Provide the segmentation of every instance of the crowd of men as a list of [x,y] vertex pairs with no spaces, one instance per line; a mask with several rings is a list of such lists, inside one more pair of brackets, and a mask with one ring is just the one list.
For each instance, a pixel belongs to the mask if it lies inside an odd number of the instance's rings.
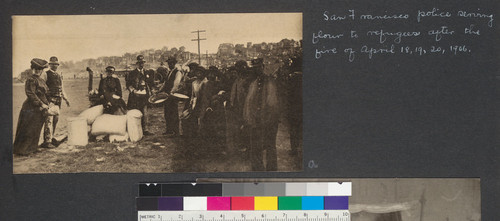
[[[293,157],[298,157],[301,151],[302,135],[302,70],[300,54],[284,61],[274,73],[264,74],[264,59],[260,58],[254,59],[248,62],[241,60],[236,62],[234,66],[220,70],[213,66],[205,68],[196,63],[189,63],[186,69],[180,68],[175,57],[170,57],[166,60],[167,66],[163,65],[154,70],[144,68],[145,60],[141,54],[137,58],[137,67],[126,76],[126,88],[129,92],[126,109],[138,109],[143,113],[142,124],[145,137],[154,134],[148,130],[148,106],[156,100],[163,98],[165,125],[164,135],[171,137],[179,136],[186,139],[188,144],[195,145],[201,141],[206,143],[224,147],[223,151],[229,153],[237,151],[248,152],[252,165],[252,171],[278,171],[277,159],[276,140],[280,120],[287,119],[287,123],[290,134],[291,152]],[[122,95],[120,83],[113,74],[115,68],[110,66],[106,68],[107,76],[101,80],[99,90],[106,112],[119,114],[125,107],[125,102],[121,99]]]

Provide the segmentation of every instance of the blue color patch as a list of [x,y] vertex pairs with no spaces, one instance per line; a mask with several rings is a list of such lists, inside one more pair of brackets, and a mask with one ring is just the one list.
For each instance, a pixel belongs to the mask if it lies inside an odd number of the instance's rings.
[[302,210],[323,210],[324,208],[324,197],[322,196],[303,196],[302,199]]

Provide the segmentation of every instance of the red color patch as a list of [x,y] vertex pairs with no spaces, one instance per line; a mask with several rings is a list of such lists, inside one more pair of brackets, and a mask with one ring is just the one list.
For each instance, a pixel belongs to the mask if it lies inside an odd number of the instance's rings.
[[254,197],[231,197],[231,210],[254,210]]

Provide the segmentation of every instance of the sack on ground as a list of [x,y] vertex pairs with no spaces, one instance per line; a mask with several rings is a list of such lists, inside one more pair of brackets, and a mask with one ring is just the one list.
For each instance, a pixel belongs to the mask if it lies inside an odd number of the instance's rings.
[[71,117],[69,118],[68,119],[68,145],[79,146],[84,146],[88,144],[87,121],[85,118],[81,117]]
[[143,115],[139,110],[135,109],[128,111],[126,117],[127,115],[127,130],[129,135],[130,141],[135,142],[136,142],[142,139],[143,135],[143,133],[141,123],[141,119]]
[[124,135],[127,133],[126,129],[127,119],[126,115],[122,115],[118,116],[118,115],[103,114],[95,119],[94,123],[92,125],[91,135],[102,135],[106,134],[113,135]]
[[104,109],[103,105],[99,105],[92,107],[82,112],[79,116],[87,119],[87,124],[92,125],[97,117],[102,115],[104,110]]
[[110,135],[109,137],[109,141],[110,143],[119,142],[124,142],[128,140],[129,138],[129,136],[127,132],[125,135]]

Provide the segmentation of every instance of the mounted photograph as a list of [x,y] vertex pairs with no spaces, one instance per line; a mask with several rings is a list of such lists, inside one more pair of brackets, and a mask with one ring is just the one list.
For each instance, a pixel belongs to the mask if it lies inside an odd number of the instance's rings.
[[284,13],[158,14],[119,15],[76,15],[12,16],[12,149],[14,174],[39,173],[78,173],[83,172],[138,173],[293,171],[303,171],[302,122],[302,13]]

